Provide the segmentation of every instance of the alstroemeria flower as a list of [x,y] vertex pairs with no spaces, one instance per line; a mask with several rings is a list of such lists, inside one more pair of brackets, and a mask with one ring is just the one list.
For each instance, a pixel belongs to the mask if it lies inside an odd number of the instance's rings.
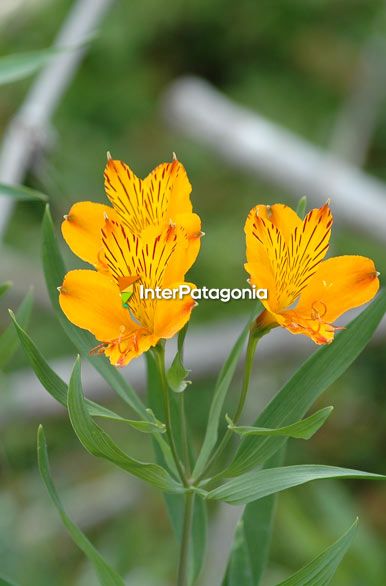
[[302,221],[292,209],[282,204],[276,204],[271,206],[259,205],[252,209],[245,224],[247,261],[245,267],[250,276],[250,284],[268,290],[268,299],[261,302],[266,306],[259,322],[266,325],[281,325],[292,333],[308,335],[316,344],[327,344],[333,340],[336,327],[332,323],[345,312],[369,301],[375,296],[379,287],[378,274],[371,259],[361,256],[342,256],[323,260],[327,252],[333,220],[329,205],[325,204],[319,209],[312,209]]
[[[108,184],[124,185],[125,201],[122,194],[118,202],[126,211],[90,202],[82,202],[74,205],[62,225],[63,235],[73,251],[81,258],[94,266],[97,270],[73,270],[66,275],[60,290],[59,300],[62,310],[70,321],[79,327],[89,330],[101,343],[95,350],[106,353],[113,365],[123,366],[164,339],[174,336],[187,323],[195,303],[188,294],[181,299],[140,299],[140,285],[148,289],[176,288],[185,283],[185,276],[198,254],[201,233],[199,216],[193,214],[189,198],[190,186],[183,168],[178,161],[160,166],[143,182],[130,174],[125,164],[109,160],[107,167]],[[130,189],[122,176],[123,172],[134,180]],[[159,185],[155,193],[154,181]],[[143,198],[136,197],[139,193],[143,194]]]
[[88,201],[78,202],[72,206],[62,225],[62,234],[72,251],[83,260],[93,265],[101,272],[108,272],[101,240],[101,233],[106,217],[125,226],[131,233],[139,235],[148,226],[181,226],[186,232],[185,250],[180,252],[192,266],[200,249],[201,223],[199,216],[192,212],[192,205],[190,200],[191,186],[183,166],[176,158],[170,163],[164,163],[155,168],[144,180],[138,178],[128,166],[121,161],[109,158],[105,170],[105,190],[112,206]]

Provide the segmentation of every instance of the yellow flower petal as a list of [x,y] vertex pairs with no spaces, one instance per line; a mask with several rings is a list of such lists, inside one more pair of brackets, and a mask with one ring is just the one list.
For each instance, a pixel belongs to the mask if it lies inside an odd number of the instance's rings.
[[99,341],[108,342],[119,339],[137,330],[139,326],[131,319],[129,312],[122,307],[119,291],[117,287],[110,277],[92,270],[75,270],[67,273],[60,290],[59,301],[61,308],[69,320],[79,327],[91,331]]
[[178,214],[176,217],[176,224],[178,237],[178,245],[173,255],[173,259],[169,263],[166,269],[163,285],[168,286],[172,283],[183,280],[185,275],[195,261],[199,252],[201,244],[201,238],[203,234],[201,231],[201,221],[198,214]]
[[104,172],[106,194],[123,223],[134,233],[139,233],[148,224],[149,212],[143,209],[145,196],[143,181],[135,175],[131,169],[126,164],[119,160],[109,159]]
[[320,264],[318,270],[300,297],[296,312],[313,314],[318,316],[326,322],[333,322],[345,312],[370,301],[375,295],[379,288],[379,281],[374,263],[371,259],[361,256],[342,256],[328,259]]
[[288,228],[285,237],[277,225],[273,224],[267,216],[267,206],[257,206],[249,215],[245,226],[247,249],[247,263],[246,268],[251,276],[251,284],[269,289],[269,299],[264,303],[268,310],[277,313],[287,308],[294,303],[317,270],[319,263],[323,260],[328,248],[332,222],[332,215],[327,204],[318,209],[312,210],[305,218],[303,222],[298,223],[285,206],[276,209],[270,216],[283,228],[282,222],[287,217],[290,225],[294,227],[288,240]]
[[[191,313],[196,304],[189,294],[180,299],[166,299],[158,300],[156,304],[154,326],[154,334],[160,339],[167,339],[173,337],[187,322],[190,318]],[[188,283],[175,283],[169,286],[171,289],[178,288],[180,284],[184,284],[188,285],[193,289],[195,285]]]
[[287,286],[283,287],[284,292],[281,298],[281,303],[285,306],[289,306],[296,300],[303,289],[307,287],[310,280],[316,272],[328,249],[333,220],[329,205],[326,204],[319,209],[313,209],[306,215],[300,229],[296,228],[291,235],[291,239],[288,248],[288,260],[286,268],[286,273],[283,277],[283,281],[287,281]]
[[282,204],[274,204],[272,205],[258,205],[252,209],[248,217],[247,222],[253,222],[255,216],[257,216],[270,221],[280,232],[285,241],[289,243],[292,232],[293,233],[296,228],[301,229],[302,221],[296,213],[296,212],[286,205]]
[[75,254],[83,260],[100,269],[105,270],[105,264],[102,252],[102,239],[101,230],[105,223],[105,217],[107,216],[112,220],[117,220],[117,216],[113,208],[103,204],[86,201],[74,204],[62,223],[62,233],[65,240]]
[[192,205],[190,199],[192,188],[183,165],[176,159],[171,163],[164,163],[160,165],[153,171],[148,176],[145,181],[149,186],[153,183],[157,183],[157,179],[161,183],[162,179],[170,185],[169,200],[166,216],[166,220],[171,219],[177,223],[177,215],[192,213]]
[[268,299],[262,302],[268,310],[273,312],[280,311],[280,277],[284,272],[288,257],[287,247],[283,237],[279,229],[266,218],[265,219],[258,215],[261,211],[266,217],[266,206],[256,206],[249,214],[245,225],[247,262],[244,267],[250,276],[250,284],[254,285],[258,288],[267,288],[269,293]]
[[170,163],[165,163],[158,166],[143,180],[137,177],[129,167],[121,161],[110,159],[106,165],[105,174],[105,189],[107,195],[124,225],[132,232],[139,235],[147,226],[152,225],[168,224],[170,220],[175,224],[175,216],[182,213],[191,213],[192,209],[190,198],[191,186],[189,182],[183,165],[176,160]]

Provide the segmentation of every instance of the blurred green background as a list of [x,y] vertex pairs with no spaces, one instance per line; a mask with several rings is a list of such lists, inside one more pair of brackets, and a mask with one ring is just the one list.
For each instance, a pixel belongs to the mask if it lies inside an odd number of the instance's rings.
[[[56,225],[73,202],[85,199],[103,201],[103,171],[107,150],[130,165],[142,177],[175,151],[186,167],[193,187],[193,201],[206,233],[199,258],[190,274],[191,281],[210,287],[237,287],[245,283],[243,223],[248,212],[255,203],[297,203],[291,194],[234,169],[206,149],[167,127],[160,113],[160,100],[167,85],[180,75],[192,73],[204,77],[231,98],[322,147],[328,149],[337,118],[350,91],[363,47],[382,23],[384,4],[381,0],[299,0],[259,1],[197,0],[193,2],[120,1],[109,9],[54,117],[52,143],[27,176],[27,185],[48,193]],[[1,375],[0,506],[0,569],[24,586],[90,586],[97,583],[89,565],[62,528],[36,471],[35,442],[37,423],[45,423],[54,477],[68,510],[104,554],[127,579],[127,585],[164,586],[172,584],[177,548],[160,496],[105,463],[97,461],[82,450],[63,411],[42,419],[37,412],[27,418],[7,410],[12,375],[28,366],[20,349]],[[270,564],[264,584],[272,586],[332,542],[359,514],[360,530],[355,543],[334,580],[338,586],[381,586],[386,583],[386,489],[379,483],[325,482],[287,491],[279,499]],[[385,343],[378,338],[323,398],[319,405],[335,405],[334,415],[311,442],[291,441],[287,463],[326,463],[385,473],[386,376]],[[0,21],[0,55],[49,47],[73,3],[64,0],[18,2]],[[32,271],[40,265],[40,223],[44,206],[39,203],[18,203],[11,217],[0,254],[0,282],[11,277],[4,273],[5,250],[27,260]],[[258,364],[245,419],[251,422],[265,399],[275,392],[302,361],[281,352]],[[47,358],[74,357],[75,351],[46,305],[37,299],[28,330]],[[343,226],[333,234],[332,253],[371,255],[381,273],[386,269],[385,244]],[[188,412],[193,414],[192,443],[199,446],[216,373],[193,384],[188,397]],[[237,302],[227,304],[202,302],[194,313],[191,327],[200,324],[212,329],[219,321],[240,315],[240,330],[250,305]],[[367,171],[386,181],[386,102],[380,110],[365,165]],[[3,132],[27,94],[31,78],[0,88],[0,126]],[[134,455],[151,458],[151,443],[131,430],[113,428],[112,432]],[[20,301],[20,290],[10,290],[0,304],[0,331],[8,326],[7,307],[15,308]],[[70,266],[79,262],[63,247]],[[115,410],[124,411],[124,407],[110,395]],[[212,508],[210,520],[215,527],[218,511]],[[288,346],[299,343],[288,334]]]

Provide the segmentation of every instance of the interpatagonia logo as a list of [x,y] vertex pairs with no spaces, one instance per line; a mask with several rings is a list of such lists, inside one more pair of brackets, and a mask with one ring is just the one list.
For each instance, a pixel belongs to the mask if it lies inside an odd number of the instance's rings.
[[153,300],[182,299],[188,295],[194,300],[210,300],[219,301],[226,303],[232,300],[257,299],[263,300],[268,298],[268,290],[254,286],[246,288],[209,288],[205,286],[200,288],[192,287],[186,283],[174,288],[163,288],[159,287],[153,288],[146,288],[142,283],[139,287],[139,295],[141,300]]

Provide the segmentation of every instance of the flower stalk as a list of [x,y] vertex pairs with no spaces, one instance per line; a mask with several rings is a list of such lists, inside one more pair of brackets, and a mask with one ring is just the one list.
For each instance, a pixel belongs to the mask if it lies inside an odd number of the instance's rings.
[[[238,404],[234,415],[232,419],[235,425],[239,422],[243,411],[248,393],[253,364],[254,357],[258,341],[274,326],[268,325],[263,325],[259,327],[258,319],[252,323],[247,345],[243,379],[241,391]],[[228,428],[218,446],[210,458],[203,472],[195,481],[196,484],[202,480],[215,462],[220,458],[228,444],[232,436],[232,430]]]
[[166,428],[166,432],[172,454],[178,473],[183,484],[187,489],[189,486],[189,482],[179,457],[173,433],[169,389],[166,377],[165,364],[165,354],[164,343],[159,343],[154,349],[154,353],[161,383],[161,387],[164,405],[164,411]]
[[180,550],[179,564],[178,569],[177,586],[188,586],[188,565],[190,541],[192,529],[195,492],[187,492],[185,498],[184,514],[182,534]]

